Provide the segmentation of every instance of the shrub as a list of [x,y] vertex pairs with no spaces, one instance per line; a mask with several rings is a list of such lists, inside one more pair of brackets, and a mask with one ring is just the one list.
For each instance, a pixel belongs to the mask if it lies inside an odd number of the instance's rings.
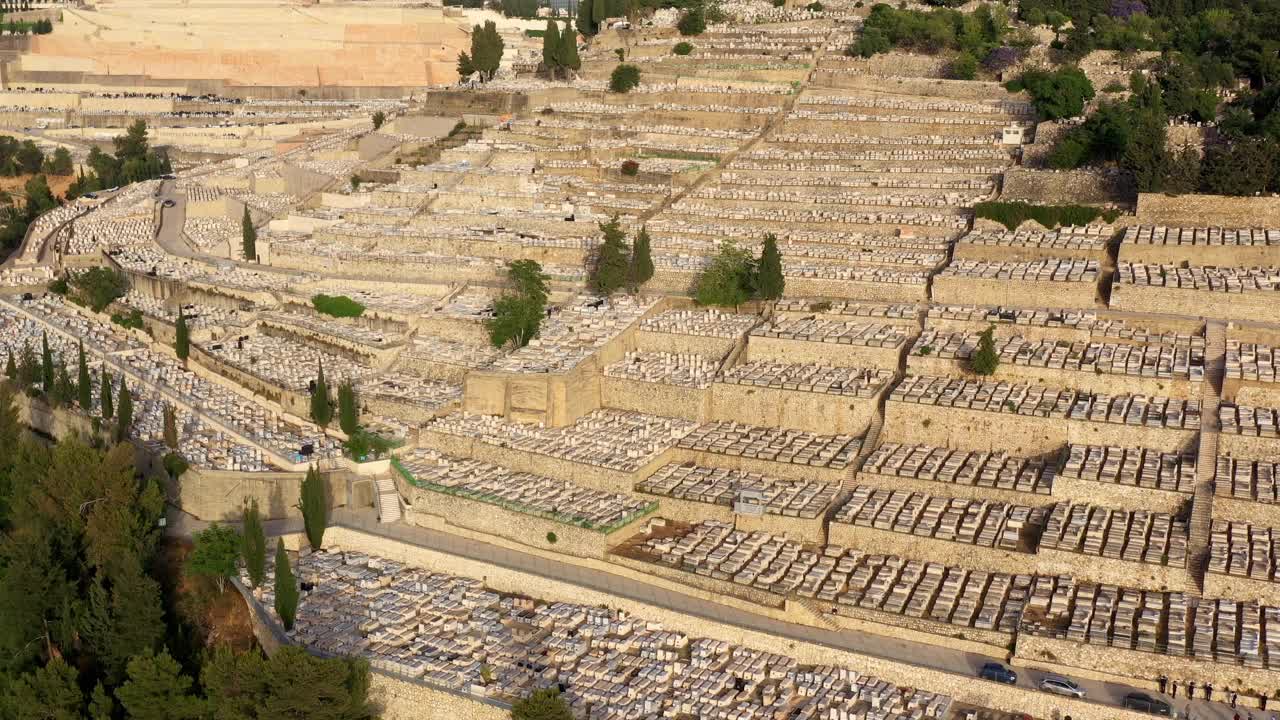
[[1006,88],[1012,92],[1025,90],[1031,95],[1032,101],[1042,119],[1052,120],[1079,116],[1083,113],[1086,102],[1094,97],[1094,88],[1085,74],[1078,67],[1066,67],[1053,71],[1029,70],[1016,79],[1006,84]]
[[695,7],[688,10],[681,16],[677,24],[677,28],[681,35],[686,36],[693,36],[702,34],[705,30],[706,26],[706,19],[704,11],[701,7]]
[[88,306],[95,312],[100,312],[112,302],[125,295],[128,289],[128,282],[122,272],[104,267],[94,267],[74,276],[69,283],[75,290],[74,299]]
[[546,536],[547,543],[554,544],[559,540],[555,532],[548,532]]
[[614,52],[617,57],[619,61],[625,60],[625,50],[622,48],[615,48]]
[[611,92],[618,93],[626,93],[640,84],[640,70],[637,66],[623,63],[615,67],[610,77],[609,88]]
[[142,330],[144,326],[142,313],[138,309],[133,309],[125,313],[113,313],[111,316],[111,321],[116,324],[126,328]]
[[1098,208],[1079,205],[1043,206],[1020,202],[989,201],[976,204],[974,210],[976,217],[993,220],[1002,224],[1010,230],[1014,230],[1025,220],[1034,220],[1047,228],[1075,225],[1084,225],[1094,221],[1100,217],[1109,222],[1114,220],[1119,215],[1118,211],[1104,211]]
[[318,294],[312,297],[312,304],[318,312],[338,318],[351,318],[360,317],[365,310],[365,306],[346,296],[330,296],[322,294]]
[[637,176],[639,169],[639,162],[629,159],[622,162],[620,168],[621,173],[626,176]]
[[824,6],[819,2],[815,1],[807,5],[806,9],[813,12],[821,12],[824,10]]
[[1002,46],[990,50],[982,61],[983,69],[992,74],[1001,73],[1020,62],[1025,52],[1019,48],[1006,46]]
[[980,334],[978,350],[970,357],[970,367],[973,372],[980,375],[988,376],[994,373],[999,363],[999,357],[995,350],[993,335],[995,325],[991,325]]
[[1123,92],[1128,89],[1126,85],[1118,81],[1113,80],[1104,87],[1102,91],[1109,93],[1116,93]]
[[163,457],[162,464],[169,476],[176,479],[181,477],[189,468],[189,464],[182,455],[176,452],[169,452]]
[[676,44],[673,48],[673,54],[681,56],[686,56],[691,54],[693,47],[690,43],[682,41]]
[[951,66],[951,74],[954,79],[965,80],[971,80],[975,78],[977,67],[977,62],[973,55],[965,52],[958,56]]

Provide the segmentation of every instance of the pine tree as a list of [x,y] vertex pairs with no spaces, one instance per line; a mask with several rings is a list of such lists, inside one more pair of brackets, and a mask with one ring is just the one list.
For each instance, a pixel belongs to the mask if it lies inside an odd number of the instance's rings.
[[636,236],[633,244],[629,274],[629,280],[632,291],[636,290],[654,275],[654,267],[651,254],[651,241],[646,228],[642,227]]
[[542,54],[543,64],[553,77],[560,66],[560,35],[557,23],[549,18],[543,35]]
[[19,386],[26,392],[30,392],[31,387],[39,380],[40,370],[39,362],[29,340],[24,340],[23,348],[17,365]]
[[331,401],[326,382],[322,362],[318,367],[318,375],[312,391],[310,406],[311,420],[322,427],[327,427],[332,418],[332,412]]
[[560,37],[560,43],[557,53],[557,60],[561,68],[568,70],[576,71],[581,68],[581,63],[577,47],[577,34],[571,29],[567,27]]
[[55,370],[53,362],[52,353],[48,342],[47,333],[43,333],[42,338],[41,371],[41,386],[47,396],[54,391],[55,375]]
[[328,519],[328,506],[325,488],[325,484],[316,467],[312,466],[308,470],[301,485],[300,501],[299,508],[302,512],[304,521],[304,529],[310,545],[313,550],[321,550],[324,534]]
[[78,349],[78,372],[77,379],[78,401],[82,411],[86,413],[90,413],[92,408],[92,384],[82,341]]
[[118,410],[116,442],[124,442],[127,438],[132,425],[132,401],[131,394],[128,388],[126,379],[122,377],[120,385],[119,398],[117,405]]
[[343,432],[349,436],[354,435],[359,428],[359,413],[357,400],[354,388],[350,380],[346,380],[339,386],[338,398],[340,426]]
[[8,379],[12,381],[17,379],[18,373],[12,350],[9,350],[5,370],[5,374]]
[[995,349],[993,335],[995,326],[991,325],[979,335],[979,346],[970,359],[970,367],[973,372],[980,375],[988,376],[993,374],[999,365],[999,357]]
[[626,243],[626,237],[620,226],[618,216],[614,215],[607,223],[598,225],[605,236],[599,250],[590,284],[599,293],[608,295],[627,284],[628,269],[631,262],[629,249]]
[[190,351],[190,338],[189,329],[185,317],[184,311],[180,307],[176,325],[175,350],[177,357],[185,363],[189,357]]
[[767,233],[764,238],[761,254],[758,264],[758,271],[757,288],[760,297],[765,300],[777,300],[782,296],[785,286],[785,279],[783,275],[780,254],[778,250],[776,237],[771,233]]
[[275,559],[275,581],[274,585],[275,603],[275,610],[286,630],[292,630],[295,621],[299,597],[298,586],[281,538],[278,538]]
[[101,372],[101,381],[100,396],[102,411],[102,417],[105,419],[112,419],[114,414],[114,403],[112,383],[111,377],[104,367]]
[[195,720],[203,715],[203,702],[192,693],[193,680],[181,672],[181,666],[169,654],[167,650],[162,650],[158,655],[144,654],[131,659],[128,664],[128,681],[115,691],[130,720]]
[[175,451],[178,447],[178,433],[176,419],[176,413],[174,407],[166,403],[163,408],[163,435],[165,446]]
[[256,242],[257,236],[250,213],[249,207],[245,205],[242,217],[242,247],[243,253],[247,262],[255,262],[257,257],[256,248]]
[[244,511],[243,520],[243,539],[242,550],[245,566],[252,586],[256,588],[261,586],[265,577],[265,534],[260,513],[256,499],[251,499]]

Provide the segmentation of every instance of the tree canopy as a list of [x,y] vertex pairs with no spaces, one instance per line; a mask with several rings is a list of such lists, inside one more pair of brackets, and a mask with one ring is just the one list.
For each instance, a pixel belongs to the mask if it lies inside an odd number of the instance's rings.
[[536,336],[545,313],[548,296],[548,278],[542,271],[540,264],[535,261],[526,259],[509,262],[507,271],[508,289],[495,303],[492,316],[486,324],[492,346],[500,348],[508,346],[523,347]]

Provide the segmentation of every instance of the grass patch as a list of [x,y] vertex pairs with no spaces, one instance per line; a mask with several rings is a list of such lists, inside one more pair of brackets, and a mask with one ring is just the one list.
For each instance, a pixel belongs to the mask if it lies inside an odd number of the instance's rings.
[[1010,202],[990,201],[976,204],[974,210],[976,217],[999,222],[1011,231],[1027,220],[1034,220],[1048,229],[1064,226],[1085,225],[1101,218],[1107,222],[1113,222],[1120,214],[1120,210],[1104,210],[1094,207],[1079,205],[1034,205],[1023,202]]
[[312,297],[312,304],[318,312],[338,318],[351,318],[360,317],[365,311],[365,306],[346,296],[333,296],[318,294]]

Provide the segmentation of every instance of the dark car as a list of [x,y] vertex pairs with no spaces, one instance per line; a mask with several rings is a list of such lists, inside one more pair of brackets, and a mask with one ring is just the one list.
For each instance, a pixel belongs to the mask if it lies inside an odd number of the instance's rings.
[[162,204],[164,208],[172,208],[177,204],[171,199],[165,199]]
[[1131,692],[1124,697],[1122,704],[1124,708],[1159,716],[1172,716],[1172,709],[1169,703],[1140,692]]
[[1017,680],[1017,674],[1012,670],[997,662],[988,662],[982,666],[979,672],[979,678],[1009,684],[1016,684]]

